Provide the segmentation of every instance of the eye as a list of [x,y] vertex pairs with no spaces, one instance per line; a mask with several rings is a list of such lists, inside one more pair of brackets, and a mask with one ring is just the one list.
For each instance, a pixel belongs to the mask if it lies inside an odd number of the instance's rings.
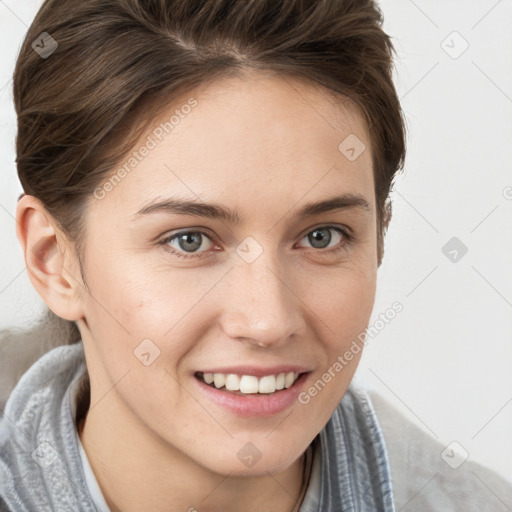
[[[345,246],[353,240],[353,235],[350,234],[347,229],[343,229],[335,226],[320,226],[309,232],[303,239],[307,239],[308,243],[310,243],[312,248],[319,249],[329,249],[323,252],[330,253],[345,248]],[[329,244],[333,241],[338,242],[329,248]],[[332,235],[333,231],[336,235]]]
[[[196,256],[196,253],[201,252],[206,252],[209,243],[204,243],[206,239],[213,243],[208,235],[201,231],[182,231],[166,238],[159,243],[167,247],[170,252],[181,258],[188,258]],[[201,251],[198,249],[204,249]]]

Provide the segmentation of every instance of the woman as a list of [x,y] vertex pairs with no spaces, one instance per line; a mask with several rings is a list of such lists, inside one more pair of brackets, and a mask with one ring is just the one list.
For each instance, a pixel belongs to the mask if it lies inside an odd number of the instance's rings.
[[390,192],[394,176],[403,166],[405,151],[404,121],[391,76],[393,46],[382,28],[382,15],[373,1],[167,0],[46,0],[28,32],[15,69],[14,92],[18,117],[17,166],[24,193],[17,206],[17,230],[31,281],[53,315],[67,321],[69,339],[40,358],[21,379],[8,400],[0,433],[0,505],[2,510],[233,511],[394,510],[391,474],[384,438],[368,395],[353,383],[375,297],[377,270],[382,261],[384,236],[391,217]]

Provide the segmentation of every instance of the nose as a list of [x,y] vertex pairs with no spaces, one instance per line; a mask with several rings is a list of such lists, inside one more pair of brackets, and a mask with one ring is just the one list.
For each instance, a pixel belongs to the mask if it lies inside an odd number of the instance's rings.
[[298,335],[304,332],[305,324],[304,316],[300,313],[304,305],[294,288],[290,270],[286,271],[276,256],[266,255],[271,251],[264,251],[255,262],[249,263],[241,260],[236,262],[234,267],[228,274],[224,287],[224,299],[222,304],[221,325],[227,336],[255,345],[266,347],[279,347],[289,342],[292,335]]

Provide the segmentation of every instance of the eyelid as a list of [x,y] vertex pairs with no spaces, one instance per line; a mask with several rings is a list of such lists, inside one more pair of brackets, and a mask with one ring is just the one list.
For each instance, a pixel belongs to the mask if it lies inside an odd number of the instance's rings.
[[330,228],[334,230],[338,230],[342,232],[348,239],[353,239],[355,236],[355,234],[351,228],[345,225],[332,224],[326,223],[321,223],[308,228],[300,235],[299,234],[300,240],[313,231],[320,229],[326,229]]

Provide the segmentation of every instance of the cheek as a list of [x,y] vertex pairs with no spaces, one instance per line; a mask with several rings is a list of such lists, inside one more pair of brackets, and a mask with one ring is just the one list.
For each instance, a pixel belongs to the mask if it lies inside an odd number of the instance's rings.
[[167,294],[166,301],[159,297],[165,287],[160,278],[154,272],[150,272],[144,262],[136,258],[131,259],[108,250],[105,255],[96,254],[95,260],[91,265],[91,269],[88,273],[88,282],[92,293],[89,303],[90,316],[102,319],[100,326],[109,326],[134,336],[141,336],[149,337],[153,332],[139,332],[153,325],[161,325],[150,321],[161,315],[161,310],[165,305],[172,311],[172,306],[168,301],[171,294]]
[[376,286],[376,273],[372,268],[342,268],[340,272],[328,279],[323,279],[321,287],[317,285],[311,288],[317,291],[310,298],[310,307],[325,321],[328,337],[338,348],[346,340],[366,327],[372,312],[375,298]]
[[[160,260],[151,262],[148,258],[133,256],[117,262],[102,271],[95,284],[101,292],[112,316],[129,331],[146,337],[152,334],[161,338],[182,323],[188,321],[189,315],[212,289],[225,272],[224,268],[201,270],[191,268],[167,265]],[[147,332],[140,332],[146,328]]]
[[305,399],[317,404],[319,408],[318,413],[327,419],[334,408],[344,394],[356,370],[362,354],[364,346],[362,341],[372,313],[374,303],[376,286],[376,274],[372,271],[357,270],[343,273],[335,280],[330,280],[329,289],[325,288],[322,294],[318,294],[315,304],[311,306],[322,320],[322,333],[319,337],[323,342],[325,354],[322,364],[316,373],[314,387],[306,390],[308,395]]
[[92,293],[89,297],[86,315],[89,329],[94,339],[95,350],[110,380],[114,382],[127,371],[131,371],[129,381],[134,383],[134,388],[130,390],[130,396],[140,396],[143,389],[146,396],[154,397],[147,401],[149,406],[158,395],[158,390],[164,390],[167,398],[173,395],[172,390],[182,360],[192,351],[197,349],[196,342],[200,338],[213,308],[207,293],[219,279],[215,274],[201,280],[191,279],[191,274],[184,270],[178,271],[167,268],[155,268],[135,258],[130,262],[109,255],[109,261],[91,273],[89,281]]
[[144,273],[144,268],[129,265],[118,258],[112,253],[106,253],[104,259],[98,258],[90,266],[87,279],[91,292],[88,297],[86,311],[86,318],[89,329],[94,340],[95,349],[99,354],[112,377],[131,369],[135,362],[141,365],[137,358],[137,348],[140,344],[144,352],[150,351],[153,358],[160,349],[146,340],[157,340],[160,334],[161,321],[156,320],[163,315],[158,301],[152,300],[153,285]]

